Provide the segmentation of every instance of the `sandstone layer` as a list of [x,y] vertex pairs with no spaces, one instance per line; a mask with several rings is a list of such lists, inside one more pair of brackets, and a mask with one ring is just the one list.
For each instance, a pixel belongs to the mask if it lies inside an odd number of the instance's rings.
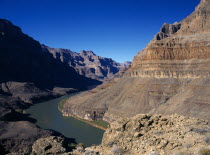
[[147,113],[152,114],[172,114],[176,113],[182,115],[210,120],[210,115],[209,111],[210,107],[210,0],[202,0],[196,8],[194,12],[181,22],[172,24],[164,24],[160,31],[148,45],[148,46],[137,54],[134,59],[130,68],[125,72],[123,77],[114,79],[104,85],[100,86],[92,91],[86,92],[70,98],[64,105],[63,114],[67,116],[76,115],[83,118],[93,120],[102,119],[111,122],[118,118],[132,116],[140,113],[143,114]]

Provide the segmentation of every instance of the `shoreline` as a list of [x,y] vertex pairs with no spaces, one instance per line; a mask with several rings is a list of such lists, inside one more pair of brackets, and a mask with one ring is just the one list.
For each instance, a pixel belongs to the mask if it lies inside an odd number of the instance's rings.
[[[94,122],[87,120],[81,118],[75,115],[66,116],[64,115],[62,110],[60,109],[59,105],[62,101],[59,103],[58,104],[58,109],[62,114],[63,117],[71,117],[78,120],[88,124],[95,127],[104,131],[106,131],[107,128],[103,126],[95,124]],[[106,123],[108,123],[107,121]]]

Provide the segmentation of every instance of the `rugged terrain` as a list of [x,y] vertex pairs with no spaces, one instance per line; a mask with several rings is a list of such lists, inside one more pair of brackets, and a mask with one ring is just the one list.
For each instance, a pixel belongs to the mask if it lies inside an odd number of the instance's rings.
[[122,77],[118,77],[103,85],[91,91],[83,93],[77,96],[72,97],[64,104],[63,114],[67,116],[76,115],[82,118],[93,120],[102,119],[111,122],[119,118],[124,117],[133,116],[137,114],[143,114],[147,113],[152,114],[172,114],[176,113],[181,115],[200,118],[210,120],[210,115],[209,111],[210,107],[210,19],[210,0],[201,0],[200,4],[196,7],[195,11],[181,22],[172,24],[164,24],[159,32],[147,46],[147,47],[138,53],[135,57],[130,68],[126,71]]
[[54,58],[66,63],[70,66],[76,69],[77,72],[81,75],[83,75],[90,78],[95,79],[102,81],[103,81],[110,78],[115,74],[121,69],[125,67],[127,67],[132,63],[130,62],[119,63],[109,58],[106,58],[98,56],[93,52],[91,51],[86,51],[84,50],[79,53],[73,52],[71,50],[59,48],[51,48],[44,45],[42,45],[43,49],[43,50],[47,50],[52,54]]
[[123,154],[128,155],[191,155],[195,155],[199,154],[203,155],[207,152],[210,153],[210,127],[207,122],[202,120],[191,118],[187,118],[182,116],[176,115],[168,116],[156,115],[152,116],[148,115],[141,115],[141,114],[134,117],[121,119],[110,124],[110,128],[106,130],[103,139],[102,144],[98,146],[94,146],[90,148],[86,148],[86,152],[97,152],[101,155]]
[[63,138],[57,137],[52,136],[38,139],[33,145],[31,149],[32,154],[49,154],[84,155],[150,155],[208,155],[210,152],[210,127],[207,121],[202,120],[198,119],[185,117],[177,115],[166,116],[160,115],[145,115],[140,114],[133,117],[120,119],[110,124],[109,128],[105,131],[101,145],[85,148],[81,145],[78,145],[73,151],[69,150]]
[[[164,24],[160,31],[143,51],[139,52],[133,61],[131,67],[121,72],[108,82],[90,91],[85,92],[69,99],[65,104],[63,110],[63,114],[67,116],[75,115],[90,120],[95,120],[102,119],[112,123],[105,133],[102,144],[98,146],[87,148],[78,147],[74,154],[148,154],[152,155],[159,154],[206,154],[210,152],[210,145],[209,138],[210,129],[208,123],[210,119],[210,33],[210,0],[201,0],[201,2],[194,12],[181,22],[172,24]],[[25,115],[18,112],[18,109],[23,109],[33,102],[60,92],[65,94],[64,85],[69,91],[83,88],[96,81],[81,77],[74,69],[64,62],[55,59],[49,52],[44,50],[39,43],[21,32],[21,30],[10,22],[6,20],[0,20],[0,69],[2,73],[0,79],[1,86],[0,87],[1,98],[0,105],[1,118],[0,127],[0,150],[3,154],[11,152],[17,152],[13,154],[29,153],[36,154],[55,153],[72,154],[68,150],[63,138],[53,137],[54,133],[50,131],[43,130],[32,124],[36,120],[31,120]],[[164,116],[176,113],[180,114],[178,115]],[[145,115],[135,115],[144,113],[150,113]],[[163,115],[150,115],[148,114],[165,114]],[[190,116],[191,118],[180,116],[179,115]],[[126,118],[129,116],[136,116],[132,118]],[[202,118],[197,120],[195,117]]]
[[40,102],[46,100],[70,93],[85,89],[91,85],[96,85],[101,83],[101,82],[79,75],[75,70],[75,69],[64,63],[59,60],[57,60],[51,55],[49,51],[43,51],[41,44],[22,32],[20,28],[12,24],[11,22],[4,19],[0,19],[0,70],[1,74],[0,79],[0,124],[1,128],[0,135],[0,154],[7,153],[24,149],[33,144],[38,138],[54,135],[56,134],[54,132],[43,130],[32,124],[37,120],[30,119],[27,115],[23,114],[23,110],[27,108],[34,103]]

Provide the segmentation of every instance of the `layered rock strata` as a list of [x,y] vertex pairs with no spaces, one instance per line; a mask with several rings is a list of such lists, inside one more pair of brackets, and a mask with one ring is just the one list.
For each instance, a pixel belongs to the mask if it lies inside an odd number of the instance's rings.
[[134,59],[130,68],[125,73],[123,77],[114,79],[108,84],[103,85],[89,92],[85,92],[77,96],[71,97],[64,106],[63,115],[76,115],[83,118],[92,120],[101,119],[111,122],[121,117],[133,116],[140,113],[161,114],[172,114],[177,113],[182,115],[210,120],[210,115],[209,111],[210,107],[210,38],[210,0],[201,0],[200,4],[198,5],[193,13],[181,22],[172,24],[164,24],[160,31],[148,45],[148,46],[137,54]]

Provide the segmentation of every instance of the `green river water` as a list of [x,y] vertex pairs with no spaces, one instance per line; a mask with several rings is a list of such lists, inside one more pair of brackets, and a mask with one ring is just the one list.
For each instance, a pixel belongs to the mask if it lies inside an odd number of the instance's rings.
[[70,117],[63,117],[61,113],[58,109],[58,105],[61,101],[70,96],[64,96],[59,98],[44,102],[31,106],[27,111],[28,114],[30,114],[30,117],[35,119],[37,120],[36,124],[40,127],[44,129],[50,129],[58,132],[69,138],[75,138],[76,142],[78,143],[82,143],[86,146],[90,146],[94,144],[100,144],[101,142],[104,131],[85,123]]

